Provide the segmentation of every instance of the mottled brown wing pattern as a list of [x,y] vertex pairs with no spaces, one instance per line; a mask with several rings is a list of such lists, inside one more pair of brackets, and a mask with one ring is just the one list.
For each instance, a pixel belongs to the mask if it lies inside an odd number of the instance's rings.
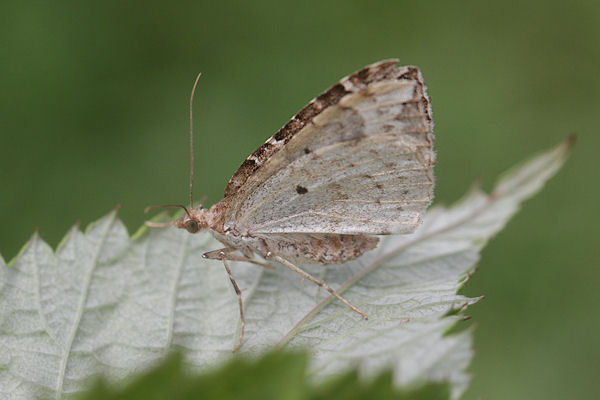
[[432,200],[434,155],[433,148],[433,127],[429,101],[421,75],[416,67],[395,67],[396,60],[376,63],[344,79],[314,100],[246,160],[230,181],[226,191],[225,227],[260,235],[294,233],[384,234],[410,232],[418,225],[422,213]]

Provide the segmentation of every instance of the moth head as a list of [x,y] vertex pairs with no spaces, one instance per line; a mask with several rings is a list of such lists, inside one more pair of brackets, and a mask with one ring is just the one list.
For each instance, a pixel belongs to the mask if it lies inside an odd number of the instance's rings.
[[208,227],[207,210],[201,205],[193,208],[190,210],[182,205],[162,205],[158,206],[148,206],[145,211],[146,212],[153,208],[166,208],[175,207],[182,208],[186,214],[182,217],[174,221],[162,223],[158,223],[149,221],[145,221],[145,225],[150,227],[157,228],[173,226],[186,230],[191,233],[195,233]]
[[191,233],[195,233],[208,227],[207,214],[207,210],[200,206],[193,208],[189,213],[186,209],[186,215],[174,221],[174,225],[178,228],[185,229]]

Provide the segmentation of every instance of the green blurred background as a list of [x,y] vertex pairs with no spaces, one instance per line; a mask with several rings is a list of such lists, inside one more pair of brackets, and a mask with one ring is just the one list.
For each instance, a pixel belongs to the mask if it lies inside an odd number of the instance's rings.
[[600,263],[597,228],[600,224],[597,153],[600,146],[597,129],[600,101],[600,1],[330,1],[312,2],[258,1],[238,2],[190,1],[169,3],[150,1],[3,1],[0,5],[1,54],[0,73],[0,152],[1,211],[0,252],[8,262],[38,226],[42,236],[54,247],[77,220],[86,225],[122,203],[121,217],[132,233],[143,223],[146,204],[187,203],[188,161],[188,97],[196,72],[203,71],[196,99],[197,198],[207,194],[209,204],[220,200],[226,182],[242,161],[306,102],[342,77],[374,61],[395,56],[422,69],[433,100],[438,152],[436,202],[451,204],[479,177],[487,190],[500,172],[540,150],[553,146],[574,132],[579,140],[567,165],[485,249],[479,270],[464,290],[469,295],[485,294],[488,298],[469,310],[477,327],[475,335],[476,355],[470,369],[475,377],[465,399],[569,399],[594,397],[600,365],[599,321]]

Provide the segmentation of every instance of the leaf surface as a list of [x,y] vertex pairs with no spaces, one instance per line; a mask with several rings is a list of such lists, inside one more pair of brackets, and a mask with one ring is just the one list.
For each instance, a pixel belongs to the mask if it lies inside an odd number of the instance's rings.
[[[82,391],[90,379],[99,374],[111,380],[121,379],[150,367],[174,349],[183,352],[187,364],[202,370],[230,357],[238,336],[239,320],[236,297],[221,262],[201,258],[202,253],[223,247],[207,233],[192,234],[177,229],[143,230],[131,238],[114,211],[88,227],[84,233],[74,226],[55,253],[36,233],[10,266],[0,258],[0,397],[10,399],[63,398]],[[565,161],[572,139],[512,170],[501,178],[490,196],[475,188],[453,206],[430,208],[415,234],[383,236],[378,248],[358,259],[340,266],[303,266],[341,292],[347,299],[369,315],[368,321],[280,264],[274,271],[243,263],[232,263],[233,273],[243,291],[247,325],[242,354],[257,354],[276,346],[310,349],[311,356],[309,372],[316,380],[357,367],[362,375],[374,376],[389,368],[397,386],[406,387],[434,382],[449,382],[452,398],[456,398],[467,388],[469,377],[465,371],[472,356],[472,336],[470,328],[455,334],[446,334],[453,325],[464,319],[460,311],[480,298],[468,298],[457,293],[473,271],[485,242],[501,229],[523,201],[535,194]]]

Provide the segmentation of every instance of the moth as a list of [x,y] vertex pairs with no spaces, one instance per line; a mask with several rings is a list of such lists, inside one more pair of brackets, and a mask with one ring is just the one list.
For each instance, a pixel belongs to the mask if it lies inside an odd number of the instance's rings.
[[[193,205],[193,165],[190,175],[190,206],[170,205],[157,207],[181,207],[185,212],[185,216],[168,223],[145,223],[152,227],[176,226],[192,233],[207,230],[225,247],[204,254],[204,258],[222,260],[238,298],[241,327],[235,351],[242,345],[245,323],[241,292],[231,272],[229,261],[245,261],[269,268],[273,268],[267,261],[276,261],[318,285],[366,319],[367,315],[326,284],[300,268],[302,264],[340,264],[356,258],[377,246],[379,235],[411,233],[419,225],[422,214],[432,200],[434,183],[433,168],[435,162],[433,124],[430,102],[422,75],[416,66],[397,66],[397,59],[376,62],[344,78],[314,99],[245,160],[229,181],[223,199],[209,208]],[[193,164],[193,142],[191,109],[197,77],[190,101],[190,156]]]

